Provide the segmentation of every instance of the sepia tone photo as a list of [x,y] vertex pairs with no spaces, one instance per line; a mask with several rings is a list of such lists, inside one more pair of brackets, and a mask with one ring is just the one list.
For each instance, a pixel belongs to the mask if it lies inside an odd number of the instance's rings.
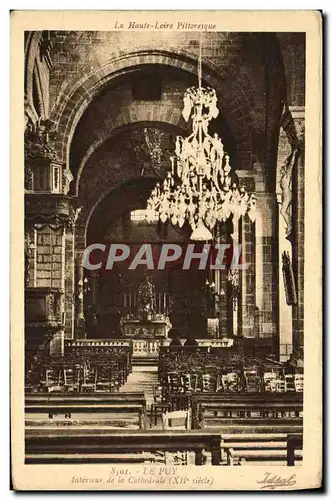
[[134,12],[14,12],[12,18],[12,83],[18,93],[12,96],[12,129],[20,138],[21,150],[14,153],[12,184],[12,251],[19,257],[13,273],[12,312],[13,484],[16,489],[179,489],[190,490],[227,489],[288,490],[321,486],[321,158],[320,154],[321,19],[315,12],[272,13],[244,12]]

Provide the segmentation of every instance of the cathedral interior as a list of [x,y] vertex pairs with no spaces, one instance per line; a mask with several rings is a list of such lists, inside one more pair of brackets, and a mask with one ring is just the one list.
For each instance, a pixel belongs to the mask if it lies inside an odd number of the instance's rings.
[[[232,465],[270,461],[289,464],[299,461],[302,435],[304,314],[304,179],[305,37],[304,33],[230,32],[167,31],[150,33],[138,31],[25,31],[25,139],[25,325],[26,463],[66,463],[79,458],[77,434],[88,427],[107,429],[112,454],[81,459],[117,463],[114,450],[125,454],[130,462],[159,460],[155,449],[164,450],[166,458],[195,464]],[[177,137],[190,136],[192,123],[182,114],[186,89],[196,87],[200,60],[201,87],[215,89],[219,114],[208,123],[210,136],[219,135],[240,185],[257,197],[254,221],[245,214],[239,220],[231,219],[214,224],[212,239],[220,243],[240,242],[247,267],[236,274],[227,268],[215,270],[174,267],[150,270],[117,265],[109,272],[85,269],[81,260],[88,245],[124,243],[133,250],[144,241],[157,248],[166,243],[176,243],[185,248],[191,241],[189,224],[178,225],[157,216],[147,219],[148,200],[157,183],[162,184],[171,170],[170,160],[177,146]],[[220,448],[220,429],[229,434],[242,432],[261,433],[261,448]],[[285,448],[267,455],[262,436],[269,430],[276,436],[283,431]],[[184,430],[173,447],[163,438],[173,431],[168,421],[185,416]],[[120,433],[128,428],[137,441],[145,438],[138,454],[131,437]],[[71,440],[66,452],[62,450],[62,433]]]

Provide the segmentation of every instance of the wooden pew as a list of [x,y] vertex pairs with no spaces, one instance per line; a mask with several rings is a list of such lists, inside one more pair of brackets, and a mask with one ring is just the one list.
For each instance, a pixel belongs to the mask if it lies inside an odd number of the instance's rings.
[[151,432],[143,431],[138,433],[132,432],[117,432],[100,429],[67,429],[58,429],[27,429],[25,436],[25,464],[36,464],[59,463],[66,464],[109,463],[142,463],[146,461],[164,463],[164,459],[160,457],[160,452],[193,452],[195,456],[195,465],[203,465],[206,452],[211,456],[211,465],[243,465],[244,463],[262,465],[271,463],[292,466],[303,457],[294,450],[302,450],[302,435],[298,434],[273,433],[257,434],[221,434],[204,431],[159,431]]
[[[47,425],[52,424],[50,420],[56,415],[61,415],[65,417],[66,425],[68,425],[73,414],[79,414],[79,418],[78,425],[82,420],[82,425],[88,424],[89,420],[96,421],[97,417],[100,422],[101,414],[106,414],[106,421],[105,425],[112,425],[107,423],[110,414],[115,414],[120,416],[119,421],[121,421],[121,415],[128,414],[138,414],[138,429],[144,429],[146,425],[146,402],[144,393],[122,393],[112,394],[108,393],[94,394],[83,394],[54,395],[44,394],[30,394],[25,397],[25,408],[26,426],[32,426],[44,423],[35,419],[37,414],[48,415]],[[82,419],[82,414],[86,417]]]
[[[291,413],[295,414],[294,421],[297,425],[301,425],[301,421],[300,414],[303,410],[303,393],[227,393],[221,392],[219,393],[208,393],[192,394],[191,400],[193,419],[193,428],[199,428],[205,425],[207,419],[206,412],[213,412],[215,419],[220,420],[221,425],[224,418],[234,418],[234,419],[247,417],[252,420],[252,413],[260,412],[260,417],[256,417],[256,421],[269,417],[270,412],[275,416],[279,414],[286,415]],[[217,416],[221,411],[225,415]],[[285,420],[283,416],[280,420]]]
[[229,400],[235,397],[244,400],[248,400],[250,401],[255,400],[272,401],[281,399],[285,401],[294,401],[303,402],[303,393],[299,392],[225,392],[221,391],[219,392],[204,392],[196,393],[192,394],[192,398],[198,400],[203,400],[220,399],[221,397],[226,400],[227,399]]
[[292,434],[288,435],[287,444],[287,466],[291,466],[295,465],[295,459],[298,457],[297,452],[298,450],[302,450],[303,446],[303,434],[299,433],[300,434]]
[[65,393],[61,394],[51,393],[29,393],[25,395],[25,403],[29,405],[39,404],[43,403],[44,404],[53,403],[51,404],[60,403],[87,404],[110,403],[119,404],[123,403],[140,404],[146,409],[146,400],[144,392],[110,393],[104,392],[106,393]]
[[25,436],[25,464],[69,463],[73,464],[84,463],[116,463],[123,462],[130,463],[147,461],[147,453],[150,460],[159,461],[157,452],[169,452],[174,453],[180,451],[194,452],[195,456],[195,465],[203,465],[204,459],[203,451],[211,454],[211,465],[219,465],[221,458],[220,444],[221,440],[220,434],[197,431],[169,431],[115,432],[97,428],[89,430],[71,429],[46,429],[26,429]]
[[[249,434],[223,434],[221,440],[222,458],[222,462],[225,461],[226,465],[280,465],[295,465],[295,458],[298,463],[302,458],[302,434],[269,433],[267,434],[247,433]],[[295,454],[295,448],[301,451]],[[291,447],[294,442],[295,447]]]

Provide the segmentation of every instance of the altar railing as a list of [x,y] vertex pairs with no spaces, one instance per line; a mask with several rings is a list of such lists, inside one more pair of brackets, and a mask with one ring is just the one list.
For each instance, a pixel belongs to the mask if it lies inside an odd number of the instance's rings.
[[104,347],[102,346],[111,347],[116,347],[131,346],[131,340],[117,339],[81,339],[79,340],[65,340],[65,345],[69,347]]
[[[83,347],[132,347],[133,358],[158,358],[160,347],[164,346],[167,347],[170,343],[170,339],[157,338],[153,337],[139,337],[141,338],[125,339],[95,339],[65,340],[65,346],[70,348]],[[225,348],[232,347],[233,343],[233,339],[229,339],[197,339],[198,347],[204,347]],[[184,345],[185,340],[182,341]]]
[[141,358],[142,357],[154,357],[158,358],[160,344],[160,340],[155,338],[146,338],[142,339],[132,339],[133,349],[133,356]]
[[[234,339],[232,338],[216,339],[209,339],[205,338],[203,339],[195,339],[198,345],[198,347],[202,347],[223,348],[227,348],[232,347],[234,343]],[[171,343],[171,339],[166,339],[164,345],[167,346]],[[181,339],[182,345],[184,345],[186,341],[185,339]]]
[[65,346],[69,348],[88,347],[94,348],[95,347],[132,347],[133,358],[138,358],[153,357],[158,358],[159,352],[159,348],[161,344],[161,340],[154,338],[138,338],[136,339],[91,339],[69,340],[65,340]]

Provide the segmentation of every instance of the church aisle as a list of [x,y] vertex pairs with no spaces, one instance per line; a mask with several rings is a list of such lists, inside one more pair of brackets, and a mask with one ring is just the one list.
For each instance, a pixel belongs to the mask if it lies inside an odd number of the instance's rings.
[[148,409],[150,406],[153,401],[153,386],[158,385],[158,366],[135,365],[132,367],[132,371],[128,377],[127,382],[120,388],[120,392],[143,392],[145,393]]

